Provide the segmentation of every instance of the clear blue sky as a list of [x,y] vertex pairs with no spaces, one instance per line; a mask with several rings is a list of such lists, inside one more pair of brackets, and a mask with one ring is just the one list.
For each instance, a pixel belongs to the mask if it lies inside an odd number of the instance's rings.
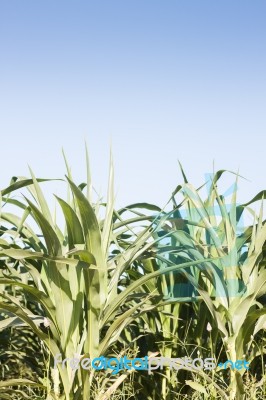
[[117,205],[144,200],[164,204],[172,190],[181,180],[177,160],[181,161],[191,181],[199,185],[204,179],[204,174],[212,171],[213,159],[216,167],[237,170],[251,181],[241,181],[240,198],[244,201],[266,186],[265,177],[266,109],[266,1],[227,0],[219,1],[164,0],[52,1],[10,1],[0,1],[0,117],[1,163],[0,188],[6,186],[11,175],[26,175],[28,163],[39,177],[62,176],[65,171],[60,147],[64,146],[77,181],[84,179],[84,138],[88,140],[95,186],[104,192],[108,166],[109,145],[112,140],[115,163]]

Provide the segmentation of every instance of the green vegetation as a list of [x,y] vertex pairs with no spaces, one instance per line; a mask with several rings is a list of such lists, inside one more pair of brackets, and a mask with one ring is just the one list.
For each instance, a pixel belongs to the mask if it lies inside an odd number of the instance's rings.
[[[113,168],[111,160],[107,200],[93,199],[90,173],[87,161],[87,182],[76,186],[67,165],[66,184],[69,191],[65,199],[56,197],[65,225],[62,229],[55,221],[41,189],[42,180],[36,179],[31,171],[31,178],[12,178],[10,186],[1,191],[0,230],[0,399],[55,399],[76,400],[137,399],[141,400],[210,399],[264,399],[266,395],[265,369],[266,287],[265,251],[266,225],[263,216],[263,191],[247,204],[237,205],[237,175],[228,201],[219,192],[219,181],[227,171],[217,171],[206,185],[198,189],[190,185],[181,167],[184,182],[177,186],[164,210],[153,204],[142,203],[134,204],[118,210],[114,209]],[[237,370],[217,368],[213,371],[189,370],[184,367],[177,371],[166,367],[149,375],[146,371],[122,371],[115,376],[109,371],[81,370],[73,371],[70,367],[54,369],[54,358],[60,352],[63,358],[82,357],[142,357],[155,354],[174,358],[187,356],[203,358],[214,357],[218,363],[230,360],[245,359],[250,362],[250,370]],[[258,216],[251,207],[256,200],[262,202]],[[245,224],[247,217],[252,222]]]

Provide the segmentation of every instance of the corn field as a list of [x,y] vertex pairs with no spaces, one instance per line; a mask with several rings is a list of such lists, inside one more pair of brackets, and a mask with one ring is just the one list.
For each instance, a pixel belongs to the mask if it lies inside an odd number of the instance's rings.
[[[43,183],[49,188],[49,180],[37,179],[31,169],[28,177],[12,177],[9,186],[0,191],[0,399],[98,400],[117,399],[124,400],[229,399],[266,399],[265,363],[266,321],[266,227],[263,210],[264,190],[244,205],[237,202],[237,186],[241,177],[227,171],[217,171],[198,189],[189,182],[181,166],[182,180],[171,194],[165,207],[147,203],[130,204],[120,209],[115,208],[113,166],[112,157],[110,162],[108,187],[106,199],[98,198],[93,189],[87,156],[86,183],[75,183],[66,160],[66,175],[59,183],[65,185],[66,198],[55,196],[57,215],[43,194]],[[115,374],[110,370],[74,370],[68,365],[54,364],[56,354],[61,354],[63,359],[75,356],[81,358],[120,357],[214,358],[216,366],[213,370],[192,369],[182,366],[177,370],[169,368],[155,369],[149,374],[143,370],[122,370]],[[228,360],[248,360],[250,369],[224,368],[218,365]],[[219,184],[224,175],[231,176],[232,186],[228,196],[221,194]],[[259,207],[259,211],[254,211],[255,205]]]

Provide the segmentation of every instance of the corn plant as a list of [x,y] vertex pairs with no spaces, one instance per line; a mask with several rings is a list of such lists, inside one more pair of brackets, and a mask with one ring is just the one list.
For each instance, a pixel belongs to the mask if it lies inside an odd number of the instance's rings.
[[[142,322],[137,333],[146,333],[149,338],[148,346],[156,346],[161,355],[169,357],[195,356],[196,353],[209,357],[214,357],[219,361],[246,359],[250,362],[250,371],[256,376],[262,378],[257,385],[262,388],[264,384],[264,364],[265,344],[263,340],[266,325],[265,292],[266,288],[265,273],[265,226],[262,206],[258,216],[249,207],[253,202],[263,199],[264,191],[259,194],[247,204],[236,205],[236,183],[231,189],[231,198],[226,205],[225,197],[218,193],[218,182],[224,171],[218,171],[211,179],[206,201],[201,198],[200,191],[189,184],[184,174],[184,184],[178,186],[172,196],[173,210],[169,212],[161,212],[157,228],[153,233],[154,241],[158,240],[156,249],[151,249],[135,268],[134,276],[167,269],[191,260],[203,262],[198,265],[189,267],[180,274],[175,271],[158,277],[157,281],[149,281],[142,288],[143,293],[152,292],[169,300],[156,309],[141,316]],[[192,376],[195,381],[197,372],[204,386],[212,398],[241,398],[246,390],[244,371],[231,370],[229,375],[219,367],[208,376],[196,371]],[[191,374],[180,369],[177,375],[167,368],[163,375],[157,374],[157,387],[150,378],[145,380],[146,398],[154,398],[173,399],[173,391],[178,389],[180,380],[190,382]],[[245,213],[250,213],[254,220],[253,226],[245,225],[243,219]],[[181,198],[180,202],[175,201],[178,194]],[[207,259],[212,259],[207,264],[203,261]],[[191,386],[200,388],[199,383]],[[153,394],[149,397],[149,389]],[[160,390],[158,394],[158,381]]]
[[[161,261],[170,265],[184,262],[188,257],[194,261],[207,258],[214,258],[205,266],[192,267],[183,272],[196,289],[191,295],[191,299],[197,295],[202,299],[191,303],[197,322],[195,329],[192,335],[197,338],[198,346],[203,345],[203,338],[208,321],[212,326],[210,342],[211,350],[216,353],[218,360],[221,352],[224,357],[234,360],[246,358],[255,365],[257,355],[260,359],[262,376],[264,373],[263,356],[265,352],[261,339],[266,326],[266,310],[265,305],[266,283],[266,277],[264,253],[266,237],[266,226],[263,220],[263,203],[258,217],[248,206],[253,202],[263,198],[263,191],[248,203],[243,205],[237,205],[236,201],[237,185],[233,185],[230,204],[225,204],[225,198],[218,193],[217,182],[224,171],[219,171],[213,177],[210,183],[209,193],[205,202],[200,196],[198,191],[185,179],[184,184],[179,186],[173,196],[174,210],[169,216],[169,224],[161,227],[170,232],[171,240],[169,248],[170,259]],[[244,395],[243,375],[245,370],[237,371],[231,370],[228,391],[230,399],[239,398]],[[244,227],[242,219],[244,211],[250,211],[254,219],[253,227]],[[169,293],[173,293],[178,278],[170,280],[169,274],[167,289]],[[179,192],[182,193],[182,201],[178,206],[174,198]],[[261,345],[254,345],[254,336],[259,339]],[[181,229],[176,229],[178,223]],[[177,288],[176,295],[180,295]]]
[[[154,252],[162,238],[156,237],[156,233],[165,220],[155,223],[162,209],[145,203],[130,206],[118,212],[114,210],[113,177],[113,167],[111,162],[107,203],[99,201],[93,204],[89,167],[86,185],[76,185],[73,181],[69,168],[66,180],[69,190],[68,200],[56,197],[58,203],[61,208],[66,227],[64,232],[55,222],[39,183],[31,171],[31,179],[18,179],[1,192],[2,204],[1,220],[4,228],[2,233],[0,255],[5,270],[1,272],[0,283],[5,289],[0,292],[0,308],[27,324],[46,347],[50,357],[51,377],[47,384],[48,398],[65,399],[108,399],[127,376],[119,377],[114,381],[108,371],[109,379],[103,379],[95,393],[95,371],[74,370],[68,365],[65,369],[59,362],[58,369],[53,369],[53,362],[57,354],[61,354],[63,359],[75,356],[81,359],[85,357],[93,358],[109,354],[112,348],[120,339],[122,334],[132,322],[137,320],[152,310],[168,304],[169,300],[163,293],[149,286],[149,282],[179,270],[183,275],[187,269],[202,265],[206,266],[210,260],[202,257],[193,261],[189,256],[183,263],[167,263],[167,268],[160,268],[137,276],[132,274],[132,265],[139,264],[144,259],[163,257],[167,260],[168,255]],[[35,301],[41,311],[36,314],[17,298],[11,295],[6,288],[19,288],[27,298]],[[18,188],[26,187],[31,195],[24,195],[24,202],[11,197]],[[21,218],[16,214],[4,212],[7,205],[23,212]],[[23,282],[18,272],[23,267],[28,273],[28,281]],[[140,208],[155,211],[158,215],[154,217],[139,212]],[[136,216],[126,219],[122,219],[122,213],[132,210]],[[184,302],[184,299],[176,297],[175,302]],[[189,274],[186,274],[188,280],[194,282]],[[12,382],[7,381],[6,386],[12,386]],[[30,226],[38,226],[38,232]],[[27,380],[26,384],[35,384]],[[83,193],[86,186],[88,193]]]

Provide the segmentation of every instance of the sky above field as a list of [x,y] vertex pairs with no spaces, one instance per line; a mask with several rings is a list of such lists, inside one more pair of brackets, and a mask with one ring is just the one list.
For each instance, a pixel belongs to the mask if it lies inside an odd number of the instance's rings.
[[[245,201],[266,187],[265,177],[266,165],[265,149],[266,141],[266,1],[149,0],[67,1],[12,1],[0,1],[0,117],[1,163],[0,188],[6,187],[12,175],[28,175],[28,163],[39,177],[63,177],[65,170],[61,149],[64,148],[75,178],[79,182],[85,179],[84,139],[88,142],[94,186],[104,195],[107,185],[109,148],[112,141],[115,166],[117,205],[123,205],[137,201],[147,201],[164,205],[173,189],[182,181],[178,163],[180,159],[190,181],[199,186],[214,167],[238,171],[249,180],[240,180],[239,201]],[[52,191],[60,191],[56,184],[51,184]],[[223,184],[228,186],[231,178]]]

